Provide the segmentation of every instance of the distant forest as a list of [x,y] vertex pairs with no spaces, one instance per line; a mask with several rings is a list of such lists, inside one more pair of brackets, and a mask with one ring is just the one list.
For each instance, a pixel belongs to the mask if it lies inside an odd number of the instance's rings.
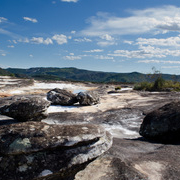
[[[92,71],[74,68],[45,68],[41,67],[39,68],[35,68],[23,69],[15,68],[1,69],[0,67],[0,75],[6,76],[13,76],[21,78],[32,78],[40,80],[54,80],[73,81],[87,82],[102,83],[135,83],[147,81],[152,81],[152,75],[139,73],[138,72],[126,73],[118,73],[108,72]],[[180,81],[180,75],[161,74],[162,78],[166,80]]]

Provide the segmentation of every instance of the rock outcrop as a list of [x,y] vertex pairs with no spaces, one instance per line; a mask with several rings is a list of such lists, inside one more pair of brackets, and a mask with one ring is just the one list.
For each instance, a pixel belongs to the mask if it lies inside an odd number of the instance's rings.
[[106,151],[111,147],[112,143],[112,139],[111,135],[99,126],[95,125],[51,125],[41,122],[23,122],[25,123],[0,126],[0,180],[15,180],[24,179],[28,180],[37,179],[46,179],[50,180],[57,179],[67,179],[72,176],[86,163],[100,155]]
[[46,111],[49,106],[50,106],[50,102],[46,100],[42,97],[38,96],[15,96],[16,97],[3,98],[0,107],[0,114],[8,116],[13,118],[19,121],[39,121],[46,118],[48,114],[47,113]]
[[72,93],[66,90],[62,89],[60,89],[56,88],[52,90],[47,93],[47,99],[52,102],[53,105],[62,105],[67,106],[72,105],[78,102],[75,94]]
[[136,169],[124,162],[120,159],[115,157],[109,156],[106,155],[98,158],[87,166],[85,169],[77,173],[75,177],[75,180],[146,180],[147,178],[142,174],[136,170]]
[[77,98],[77,99],[81,106],[82,105],[86,105],[84,106],[90,105],[94,105],[99,103],[99,97],[96,92],[90,91],[92,92],[82,92],[78,93]]
[[179,141],[180,143],[180,101],[175,101],[177,102],[172,102],[168,104],[167,104],[160,108],[146,115],[140,128],[140,135],[141,135],[146,138],[151,140],[158,141],[166,143],[171,143]]

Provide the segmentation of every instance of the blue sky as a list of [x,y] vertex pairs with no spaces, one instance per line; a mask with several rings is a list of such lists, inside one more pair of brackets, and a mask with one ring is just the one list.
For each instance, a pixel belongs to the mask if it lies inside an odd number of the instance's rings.
[[152,72],[152,66],[163,73],[180,74],[180,0],[84,0],[0,0],[0,67],[6,68],[11,67],[19,68],[42,67],[74,67],[91,70],[113,72],[132,72],[137,71],[143,73],[148,73]]

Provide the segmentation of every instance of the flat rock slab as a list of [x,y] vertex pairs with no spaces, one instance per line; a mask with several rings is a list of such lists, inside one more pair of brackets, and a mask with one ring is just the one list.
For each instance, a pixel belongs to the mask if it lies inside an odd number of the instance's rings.
[[129,140],[131,139],[120,139],[114,138],[112,147],[102,156],[98,157],[95,161],[91,162],[85,169],[77,173],[74,180],[180,180],[180,145],[166,145],[158,143],[153,143],[145,141],[143,138],[139,139]]
[[120,109],[111,109],[106,111],[93,113],[82,113],[84,112],[76,113],[69,112],[53,113],[49,114],[48,118],[44,120],[43,121],[49,124],[74,124],[87,123],[98,124],[102,126],[114,136],[112,137],[123,138],[130,138],[139,137],[139,129],[141,124],[144,117],[143,112],[137,109],[126,108],[122,108]]
[[[0,180],[23,179],[29,180],[37,178],[41,178],[42,179],[47,176],[53,177],[65,178],[65,172],[69,171],[68,176],[70,176],[83,164],[97,157],[106,151],[111,147],[112,143],[112,139],[111,135],[99,126],[93,125],[49,125],[45,123],[41,122],[26,122],[22,123],[0,126]],[[73,173],[72,174],[71,169],[73,169]]]
[[[157,143],[153,143],[146,141],[142,138],[136,139],[120,139],[114,138],[113,141],[113,146],[105,153],[109,156],[118,158],[119,160],[123,162],[131,168],[129,169],[134,169],[134,167],[136,171],[144,176],[143,180],[178,180],[180,176],[180,146],[179,144],[175,145],[168,145]],[[132,180],[131,178],[127,179],[125,180]],[[100,179],[98,180],[102,180],[104,179]]]
[[145,180],[145,176],[139,172],[134,168],[123,162],[118,158],[109,156],[102,156],[91,163],[83,170],[77,173],[74,180]]

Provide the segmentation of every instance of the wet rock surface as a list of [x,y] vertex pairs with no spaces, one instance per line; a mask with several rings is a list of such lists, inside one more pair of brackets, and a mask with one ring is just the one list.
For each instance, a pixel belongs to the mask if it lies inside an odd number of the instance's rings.
[[25,123],[14,124],[0,127],[0,179],[5,180],[18,179],[25,179],[27,180],[39,178],[42,179],[46,179],[46,177],[40,177],[48,175],[48,179],[63,178],[67,179],[71,177],[84,163],[86,163],[100,155],[106,151],[111,147],[112,143],[112,139],[111,135],[99,126],[93,125],[51,125],[41,122],[23,122]]
[[46,118],[47,117],[47,113],[46,111],[49,106],[50,106],[50,102],[44,99],[43,97],[39,96],[16,96],[12,97],[4,98],[0,99],[0,114],[8,116],[13,118],[19,121],[39,121]]
[[67,106],[72,105],[78,102],[76,97],[77,96],[72,93],[68,91],[63,89],[56,88],[52,90],[47,93],[47,99],[52,102],[53,105],[62,105]]
[[99,103],[100,101],[99,97],[97,93],[92,91],[93,92],[82,92],[78,93],[77,97],[78,103],[79,101],[80,105],[84,105],[86,106],[91,105],[95,105]]
[[168,143],[180,142],[180,101],[175,101],[177,102],[172,102],[167,104],[160,108],[146,115],[140,128],[140,134],[144,137],[148,139],[161,142]]
[[125,108],[121,108],[123,109],[111,109],[106,111],[93,113],[77,113],[67,112],[55,113],[49,114],[48,118],[44,120],[43,121],[50,124],[82,124],[80,123],[87,124],[89,123],[98,124],[102,126],[110,132],[115,137],[123,138],[124,137],[128,138],[129,137],[134,137],[139,136],[139,130],[140,124],[141,124],[144,117],[143,112],[137,109]]

